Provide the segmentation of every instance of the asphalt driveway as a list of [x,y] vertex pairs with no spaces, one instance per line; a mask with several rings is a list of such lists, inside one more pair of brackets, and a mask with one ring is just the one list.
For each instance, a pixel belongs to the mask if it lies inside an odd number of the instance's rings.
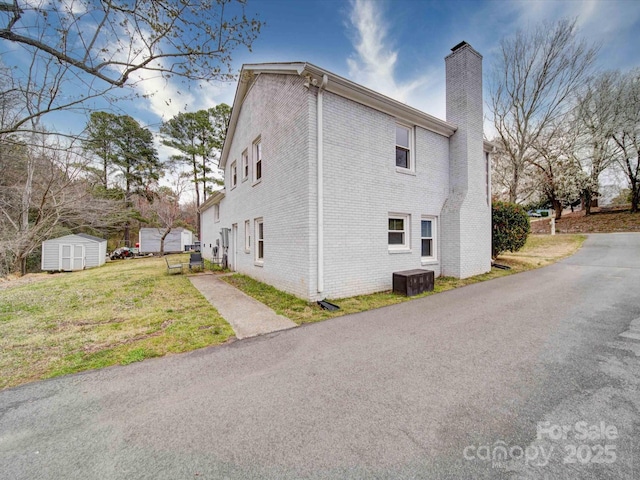
[[55,379],[0,392],[0,477],[10,479],[371,478],[640,478],[640,343],[620,337],[640,315],[640,234],[591,235],[577,255],[546,268],[478,284],[394,306],[176,356]]

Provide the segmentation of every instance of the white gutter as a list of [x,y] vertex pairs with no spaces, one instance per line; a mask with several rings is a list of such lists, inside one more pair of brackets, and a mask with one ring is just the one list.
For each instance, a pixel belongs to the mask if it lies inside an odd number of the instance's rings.
[[324,247],[323,243],[324,237],[324,210],[323,199],[324,195],[323,178],[323,92],[327,85],[328,81],[328,76],[323,73],[322,81],[317,94],[317,236],[317,292],[322,293],[324,289]]

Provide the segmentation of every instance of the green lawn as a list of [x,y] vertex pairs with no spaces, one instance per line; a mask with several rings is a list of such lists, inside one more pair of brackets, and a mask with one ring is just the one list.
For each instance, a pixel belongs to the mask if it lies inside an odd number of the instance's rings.
[[[165,260],[161,258],[145,258],[111,262],[102,267],[79,272],[36,275],[37,282],[23,284],[19,281],[0,290],[0,389],[40,379],[118,364],[127,364],[162,355],[188,351],[225,342],[234,334],[230,326],[191,284],[186,275],[168,275]],[[388,292],[384,292],[336,300],[342,309],[334,312],[326,311],[315,305],[242,275],[221,277],[298,324],[319,321],[333,317],[377,308],[413,299]],[[514,267],[509,271],[494,269],[489,273],[466,279],[436,278],[435,292],[426,292],[423,296],[546,265],[575,252],[586,238],[577,234],[553,236],[532,236],[520,252],[501,256],[497,261]],[[169,256],[170,263],[188,262],[188,255]]]
[[340,310],[334,311],[324,310],[315,304],[311,304],[293,295],[278,290],[244,275],[238,274],[221,278],[270,307],[277,313],[285,316],[298,324],[321,321],[325,319],[368,310],[423,297],[455,288],[536,268],[550,264],[573,253],[579,249],[586,237],[582,235],[531,235],[523,249],[515,253],[509,253],[498,257],[497,262],[511,267],[511,271],[494,268],[488,273],[465,279],[442,277],[435,279],[434,291],[411,297],[402,296],[389,291],[334,300],[329,300],[340,306]]
[[[37,282],[0,290],[0,389],[39,379],[117,364],[126,364],[170,353],[178,353],[224,342],[234,333],[230,326],[191,284],[185,275],[168,275],[165,260],[161,258],[144,258],[111,262],[102,267],[78,272],[47,275],[46,279]],[[189,262],[186,255],[175,255],[171,261]]]

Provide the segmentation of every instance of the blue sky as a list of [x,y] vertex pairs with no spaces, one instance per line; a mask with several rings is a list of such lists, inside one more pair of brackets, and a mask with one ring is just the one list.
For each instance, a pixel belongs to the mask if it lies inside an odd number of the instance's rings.
[[[640,68],[640,0],[475,0],[247,0],[247,14],[257,14],[265,24],[250,53],[243,47],[234,53],[234,69],[238,71],[243,63],[307,61],[436,116],[444,118],[444,58],[458,42],[465,40],[484,56],[485,81],[491,70],[492,60],[502,37],[512,35],[516,30],[546,20],[551,21],[566,17],[576,18],[582,38],[601,46],[597,66],[601,70]],[[141,84],[139,94],[154,94],[149,98],[121,104],[120,109],[154,129],[180,111],[193,111],[223,102],[232,104],[236,83],[193,85],[187,90],[177,81],[169,83],[156,79]],[[67,122],[69,128],[82,129],[85,119],[76,118]],[[161,157],[170,153],[161,147]]]
[[[484,56],[485,79],[490,72],[492,60],[502,37],[513,34],[516,30],[545,20],[552,21],[565,17],[576,18],[583,38],[600,46],[597,67],[602,70],[640,68],[640,0],[545,0],[541,1],[501,0],[490,1],[364,0],[248,0],[247,12],[257,14],[266,23],[251,52],[239,49],[234,56],[235,67],[239,70],[242,64],[280,61],[308,61],[436,116],[444,118],[444,58],[455,44],[465,39]],[[179,108],[195,110],[221,102],[232,104],[236,84],[218,85],[195,89],[166,109],[165,97],[171,95],[172,88],[165,88],[149,103],[137,109],[141,119],[150,124],[159,122],[162,116],[171,117]]]

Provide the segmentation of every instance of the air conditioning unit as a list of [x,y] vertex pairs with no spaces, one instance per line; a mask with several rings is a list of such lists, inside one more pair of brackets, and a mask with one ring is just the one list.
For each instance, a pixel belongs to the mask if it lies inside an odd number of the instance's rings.
[[428,291],[433,291],[434,287],[434,272],[429,270],[418,269],[410,270],[393,273],[393,292],[408,296],[413,296]]

